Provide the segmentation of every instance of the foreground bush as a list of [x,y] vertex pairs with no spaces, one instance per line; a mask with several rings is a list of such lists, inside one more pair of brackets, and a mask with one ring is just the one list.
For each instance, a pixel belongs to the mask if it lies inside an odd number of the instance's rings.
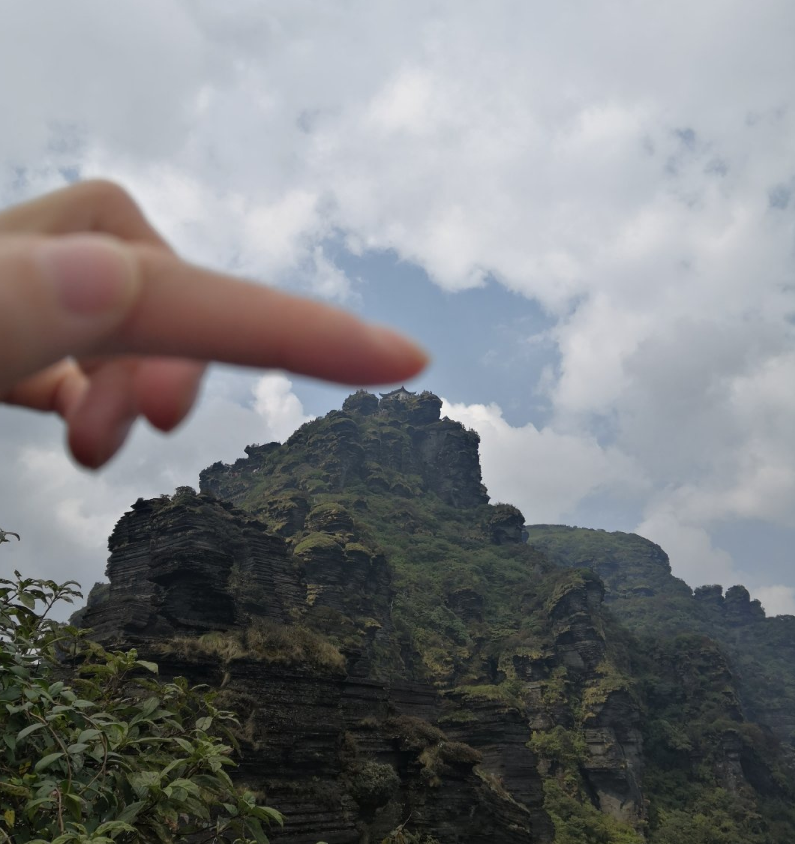
[[52,581],[24,579],[15,571],[15,580],[0,579],[0,843],[121,844],[228,841],[267,844],[263,823],[282,822],[279,812],[256,804],[253,795],[237,790],[226,770],[233,765],[230,726],[235,717],[213,706],[213,694],[201,687],[190,688],[182,677],[169,684],[156,679],[157,665],[138,659],[136,651],[110,653],[85,639],[77,629],[55,623],[48,618],[54,604],[81,596],[73,582],[60,585]]

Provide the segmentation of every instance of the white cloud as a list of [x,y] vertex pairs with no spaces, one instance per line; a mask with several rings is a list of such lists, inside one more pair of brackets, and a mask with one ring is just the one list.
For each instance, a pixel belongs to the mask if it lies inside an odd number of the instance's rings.
[[269,436],[274,440],[281,442],[288,438],[296,429],[314,417],[304,415],[300,399],[292,391],[292,382],[282,374],[268,374],[258,379],[252,390],[255,397],[254,409],[263,418]]
[[76,0],[67,7],[55,1],[21,8],[6,16],[0,35],[0,60],[5,78],[16,80],[0,90],[0,110],[14,131],[4,132],[0,144],[0,162],[40,168],[71,153],[73,162],[79,158],[81,142],[89,138],[141,157],[172,156],[183,146],[196,86],[205,78],[205,52],[193,17],[181,2],[150,0],[111,7],[97,7],[88,0]]
[[648,517],[637,527],[636,532],[661,546],[669,556],[673,574],[693,586],[717,584],[730,585],[737,579],[736,565],[730,554],[724,550],[714,546],[708,532],[702,528],[682,521],[677,513],[661,510]]
[[[456,406],[482,432],[486,482],[537,520],[561,520],[594,492],[620,496],[634,489],[644,529],[663,540],[680,570],[708,578],[733,571],[731,560],[711,543],[710,530],[730,520],[755,517],[795,530],[795,345],[793,331],[795,260],[795,55],[790,42],[795,10],[789,0],[709,0],[651,5],[604,0],[570,11],[566,4],[352,3],[322,6],[308,0],[278,3],[144,0],[103,10],[87,0],[18,4],[6,10],[0,37],[0,71],[16,83],[0,89],[0,109],[12,130],[0,135],[0,199],[8,200],[64,183],[70,168],[123,180],[182,252],[194,259],[349,302],[355,290],[326,247],[330,239],[356,250],[390,249],[450,291],[483,284],[486,276],[540,303],[558,322],[548,334],[560,356],[542,381],[553,413],[546,427],[510,427],[495,406]],[[215,397],[201,411],[224,429],[262,424],[236,397]],[[280,435],[304,414],[270,381],[261,401]],[[151,443],[126,467],[131,481],[165,480]],[[91,509],[63,486],[61,510],[89,531],[96,530]],[[533,390],[538,374],[517,372],[517,392]],[[184,436],[184,466],[193,447],[189,425]]]
[[791,615],[795,616],[795,588],[787,586],[776,585],[776,586],[763,587],[754,591],[752,597],[759,600],[762,604],[768,616],[779,615]]
[[596,440],[559,433],[549,428],[538,429],[532,424],[514,428],[504,419],[499,406],[457,404],[443,401],[442,413],[477,431],[481,438],[480,453],[484,482],[493,501],[509,502],[520,508],[529,523],[561,523],[571,517],[578,504],[589,495],[601,489],[627,493],[643,486],[637,480],[631,466],[621,454],[600,447]]
[[[538,429],[531,424],[515,428],[506,421],[499,405],[466,405],[443,401],[442,413],[477,431],[481,438],[480,453],[484,480],[493,501],[506,501],[520,507],[528,523],[582,523],[577,510],[591,495],[634,497],[646,504],[646,515],[635,531],[662,546],[670,557],[673,574],[693,586],[717,583],[724,585],[758,580],[761,572],[743,572],[728,551],[715,545],[703,523],[707,517],[693,508],[701,498],[711,505],[721,497],[717,491],[708,497],[703,490],[684,489],[655,491],[651,484],[643,481],[639,467],[617,448],[601,446],[595,439],[558,432],[549,427]],[[795,588],[777,585],[758,587],[753,595],[763,600],[769,615],[791,612],[795,598]]]

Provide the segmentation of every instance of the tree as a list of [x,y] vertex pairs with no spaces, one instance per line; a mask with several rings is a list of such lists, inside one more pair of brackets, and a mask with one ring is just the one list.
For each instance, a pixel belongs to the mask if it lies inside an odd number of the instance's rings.
[[23,578],[15,571],[15,580],[0,579],[0,844],[142,844],[187,841],[195,842],[234,841],[243,844],[268,844],[262,823],[283,822],[279,812],[257,804],[252,794],[238,789],[228,775],[235,742],[230,730],[234,716],[213,706],[213,693],[205,687],[190,687],[182,677],[168,683],[157,679],[157,665],[140,659],[135,650],[111,653],[88,641],[82,631],[53,621],[48,617],[55,603],[81,597],[77,584]]

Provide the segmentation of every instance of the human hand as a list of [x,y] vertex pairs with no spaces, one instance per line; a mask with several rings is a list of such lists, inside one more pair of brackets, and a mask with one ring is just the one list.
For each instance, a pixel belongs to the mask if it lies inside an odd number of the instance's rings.
[[76,460],[89,468],[99,468],[117,452],[139,414],[160,430],[169,431],[182,421],[193,405],[207,361],[283,369],[346,384],[369,384],[402,381],[421,371],[428,359],[416,345],[387,329],[370,326],[344,311],[191,265],[175,255],[123,190],[110,182],[92,181],[80,183],[0,213],[0,401],[61,414],[68,426],[68,443]]

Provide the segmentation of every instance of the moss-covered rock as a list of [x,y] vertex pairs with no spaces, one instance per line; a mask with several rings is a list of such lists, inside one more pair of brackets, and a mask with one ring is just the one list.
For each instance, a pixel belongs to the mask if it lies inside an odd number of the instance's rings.
[[400,779],[392,766],[372,761],[367,761],[358,766],[351,777],[351,794],[360,806],[370,809],[379,808],[389,802],[400,786]]
[[492,542],[498,545],[509,543],[518,543],[523,541],[525,519],[521,511],[512,505],[504,504],[498,504],[489,509],[488,533]]
[[364,390],[360,390],[345,399],[343,406],[343,411],[352,414],[356,414],[362,416],[370,416],[377,412],[379,407],[379,401],[377,396]]
[[338,533],[343,534],[351,533],[354,528],[353,518],[345,507],[336,502],[325,502],[314,507],[309,513],[306,520],[306,525],[309,530],[316,532]]
[[301,539],[296,545],[294,551],[294,555],[305,559],[312,558],[323,557],[324,559],[337,558],[341,557],[343,550],[343,545],[335,538],[325,533],[314,532]]
[[[692,590],[673,576],[663,550],[638,536],[556,526],[530,526],[522,543],[522,513],[511,505],[490,505],[481,481],[477,433],[441,416],[439,397],[399,390],[380,398],[360,391],[338,411],[303,425],[284,445],[252,446],[232,465],[215,464],[201,474],[202,494],[180,489],[174,497],[137,502],[113,534],[109,600],[91,611],[98,618],[124,617],[124,631],[155,638],[186,630],[184,652],[169,652],[173,668],[216,683],[250,707],[244,715],[245,776],[253,778],[295,817],[324,818],[332,841],[409,840],[400,825],[409,817],[418,835],[471,844],[540,842],[635,844],[644,834],[652,844],[714,829],[754,844],[789,844],[795,837],[792,757],[784,741],[795,729],[795,619],[766,619],[743,587]],[[292,826],[283,835],[297,844],[314,844],[324,830]],[[254,636],[263,615],[278,626]],[[703,813],[703,825],[685,822]],[[731,812],[721,792],[732,794]]]

